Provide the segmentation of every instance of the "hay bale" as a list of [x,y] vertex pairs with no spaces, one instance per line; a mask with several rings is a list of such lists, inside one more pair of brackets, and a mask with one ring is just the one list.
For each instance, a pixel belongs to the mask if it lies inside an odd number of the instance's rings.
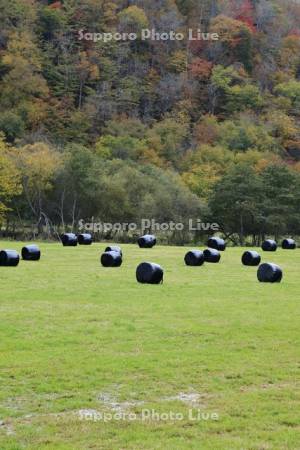
[[91,245],[93,241],[92,235],[88,233],[82,233],[77,236],[78,244],[81,245]]
[[291,239],[284,239],[282,242],[282,249],[288,250],[292,250],[296,249],[296,244],[295,240]]
[[19,263],[20,257],[17,251],[13,250],[4,250],[0,251],[0,266],[5,267],[14,267],[18,265]]
[[28,245],[22,248],[22,259],[26,261],[36,261],[40,260],[41,254],[39,247],[35,245]]
[[265,240],[262,245],[262,250],[264,251],[275,252],[277,249],[277,245],[276,241],[269,239],[267,240]]
[[138,239],[138,244],[140,248],[151,248],[156,245],[156,237],[153,235],[144,235]]
[[220,253],[218,250],[210,248],[206,249],[203,253],[204,255],[204,261],[210,263],[217,263],[220,261],[221,257]]
[[73,233],[66,233],[61,236],[61,239],[63,246],[70,246],[74,247],[77,246],[78,242],[77,236]]
[[186,254],[184,258],[185,264],[189,266],[200,266],[204,264],[204,255],[202,251],[198,250],[192,250],[187,253]]
[[108,246],[107,248],[106,246],[105,252],[108,252],[113,251],[119,253],[122,257],[122,251],[121,247],[117,246]]
[[279,282],[282,280],[282,276],[283,276],[282,270],[278,265],[271,263],[264,263],[259,266],[257,273],[257,277],[260,282],[268,282],[270,283]]
[[104,252],[101,256],[101,263],[103,267],[120,267],[122,264],[122,257],[120,253],[119,252],[109,251],[108,252]]
[[242,261],[243,265],[248,266],[257,266],[259,265],[261,261],[261,257],[258,252],[254,251],[245,251],[243,255],[242,256]]
[[225,251],[226,247],[226,244],[224,240],[218,237],[212,237],[208,239],[207,246],[210,248],[215,249],[219,251]]
[[136,278],[139,283],[150,284],[159,284],[163,282],[163,278],[164,272],[161,266],[155,263],[147,262],[143,262],[137,267],[136,272]]

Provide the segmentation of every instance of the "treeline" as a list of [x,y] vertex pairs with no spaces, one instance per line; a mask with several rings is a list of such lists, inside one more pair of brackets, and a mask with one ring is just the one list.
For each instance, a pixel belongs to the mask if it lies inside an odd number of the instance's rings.
[[[160,237],[169,243],[182,243],[204,239],[209,231],[200,228],[197,232],[189,232],[189,218],[195,224],[199,218],[205,223],[218,223],[222,233],[235,244],[245,245],[251,236],[251,244],[258,244],[267,236],[298,235],[300,226],[300,173],[282,163],[264,164],[260,167],[254,165],[256,161],[240,158],[227,161],[226,172],[217,179],[210,189],[206,200],[202,199],[187,187],[180,174],[173,170],[160,168],[148,163],[141,164],[131,159],[126,160],[103,158],[103,154],[78,144],[70,144],[61,153],[44,143],[28,144],[22,147],[7,146],[3,140],[0,149],[0,164],[2,176],[0,180],[2,199],[0,210],[3,222],[2,235],[7,237],[52,238],[67,230],[78,230],[80,222],[141,223],[144,218],[154,219],[159,223],[184,223],[184,229],[166,233]],[[109,239],[130,240],[136,237],[128,231],[112,235],[111,231],[101,232],[95,237]],[[207,180],[203,176],[203,185]]]
[[[190,218],[219,223],[222,232],[236,243],[243,243],[250,239],[257,243],[265,236],[299,235],[300,113],[300,4],[292,0],[178,0],[138,1],[82,0],[48,1],[0,0],[0,133],[0,213],[3,236],[53,237],[64,230],[76,228],[80,219],[97,218],[107,222],[139,222],[141,218],[154,218],[160,222],[185,222]],[[136,41],[107,42],[79,39],[80,29],[86,33],[121,32],[139,32],[144,28],[154,28],[158,31],[186,32],[190,28],[218,34],[220,41]],[[167,237],[171,242],[185,242],[192,239],[202,239],[202,234],[176,233]]]

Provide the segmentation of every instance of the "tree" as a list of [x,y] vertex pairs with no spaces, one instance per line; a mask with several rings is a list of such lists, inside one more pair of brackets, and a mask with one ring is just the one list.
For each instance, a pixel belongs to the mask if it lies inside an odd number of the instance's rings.
[[292,76],[296,76],[298,69],[300,65],[300,36],[296,35],[290,35],[283,39],[280,54],[280,63],[281,69],[288,72]]
[[213,68],[211,80],[211,112],[213,113],[217,108],[228,113],[238,112],[249,109],[259,110],[263,104],[263,100],[258,87],[252,84],[243,70],[238,71],[232,67],[223,68],[225,67],[218,65]]
[[147,28],[149,26],[148,19],[143,9],[133,5],[120,11],[118,16],[120,23],[121,30],[129,33],[131,32],[135,33],[139,33],[143,29]]
[[235,61],[242,63],[247,71],[251,72],[253,65],[252,58],[252,33],[253,31],[249,25],[244,21],[233,19],[224,15],[219,15],[212,20],[210,30],[211,33],[217,33],[221,38],[220,51],[215,55],[217,60],[226,65],[232,64]]
[[234,151],[247,151],[251,149],[256,149],[263,152],[279,152],[280,147],[279,147],[277,142],[268,132],[265,126],[257,124],[249,118],[246,117],[238,121],[227,120],[219,125],[219,135],[218,142],[227,148]]
[[27,204],[32,217],[36,220],[37,226],[40,232],[43,224],[47,224],[46,205],[46,195],[53,187],[53,183],[60,164],[60,156],[56,151],[44,143],[29,144],[14,150],[13,155],[15,163],[21,174],[21,180],[23,191],[24,199]]
[[74,143],[67,146],[63,155],[61,163],[57,172],[53,191],[51,196],[52,206],[50,211],[54,222],[62,226],[64,232],[68,225],[73,232],[77,220],[81,217],[92,215],[95,207],[91,200],[91,192],[96,191],[99,181],[93,177],[96,164],[96,158],[90,149],[78,143]]
[[211,211],[212,220],[220,224],[224,232],[229,235],[238,233],[240,245],[244,245],[246,236],[251,233],[254,235],[260,230],[260,223],[261,219],[260,206],[262,192],[261,179],[250,166],[243,164],[239,164],[233,168],[217,182],[210,199],[209,204]]
[[182,178],[189,188],[202,199],[207,201],[210,198],[213,188],[218,180],[226,173],[234,161],[234,156],[232,152],[223,147],[219,146],[206,145],[204,144],[194,150],[189,150],[185,155],[182,161],[181,167],[182,169]]
[[5,216],[5,214],[10,208],[10,201],[21,193],[20,174],[10,155],[11,150],[5,143],[2,135],[0,135],[0,221],[2,221]]
[[143,155],[147,148],[145,140],[138,139],[130,136],[121,136],[117,137],[109,135],[105,135],[98,140],[95,146],[96,153],[102,158],[107,159],[112,159],[116,158],[121,159],[128,159],[137,160]]
[[282,96],[288,100],[290,105],[290,110],[293,114],[298,115],[300,114],[300,82],[296,80],[290,80],[289,82],[285,83],[281,83],[276,86],[274,90],[275,94]]
[[277,164],[266,167],[261,174],[261,179],[264,193],[262,205],[262,208],[264,220],[262,226],[262,230],[266,233],[275,235],[276,238],[290,231],[290,224],[294,222],[297,214],[298,218],[298,224],[300,223],[299,218],[299,213],[295,207],[295,186],[299,185],[299,180],[297,183],[297,175],[282,164]]
[[38,12],[38,29],[42,36],[45,40],[49,40],[53,39],[57,33],[62,32],[66,26],[66,18],[60,8],[53,8],[53,4],[52,6],[40,8]]
[[157,154],[164,160],[166,165],[170,162],[174,167],[178,166],[180,160],[184,152],[186,145],[186,141],[188,134],[188,123],[186,123],[184,117],[182,121],[171,118],[167,118],[162,121],[156,123],[148,133],[147,138],[147,143],[149,147],[154,149]]
[[206,60],[204,60],[198,57],[195,58],[194,57],[188,67],[189,73],[191,77],[201,80],[206,80],[210,78],[213,65],[212,63]]
[[[26,31],[15,31],[10,34],[6,51],[2,59],[2,64],[4,68],[4,75],[0,82],[1,91],[0,98],[0,122],[1,130],[7,134],[7,138],[11,141],[23,134],[26,129],[32,130],[37,128],[46,115],[45,110],[46,110],[45,103],[49,93],[47,84],[41,73],[41,63],[39,51],[33,40],[32,35]],[[12,119],[11,127],[8,121],[9,113]]]

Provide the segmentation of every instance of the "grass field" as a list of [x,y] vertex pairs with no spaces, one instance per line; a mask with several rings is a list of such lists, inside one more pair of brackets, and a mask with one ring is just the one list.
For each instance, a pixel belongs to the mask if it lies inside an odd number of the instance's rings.
[[[41,244],[42,258],[40,262],[21,262],[17,268],[1,268],[0,318],[0,449],[56,449],[193,449],[197,450],[272,449],[300,449],[299,395],[300,363],[299,339],[300,271],[300,250],[264,254],[262,259],[280,264],[284,272],[283,283],[271,285],[257,283],[256,268],[244,268],[239,262],[243,249],[228,249],[222,255],[222,263],[193,268],[184,266],[183,259],[186,249],[178,247],[156,247],[148,251],[129,245],[123,245],[124,261],[120,269],[103,269],[98,261],[105,244],[95,244],[91,247],[64,248],[57,244]],[[135,269],[138,263],[146,260],[160,263],[165,269],[164,285],[139,285],[135,279]],[[91,421],[82,415],[82,410],[94,411],[98,420]],[[22,249],[22,243],[2,243],[1,248]],[[142,419],[141,415],[150,410],[162,416]],[[110,414],[122,413],[122,418],[115,416],[109,421]],[[100,419],[104,412],[108,421]],[[170,417],[172,412],[177,414],[177,418]]]

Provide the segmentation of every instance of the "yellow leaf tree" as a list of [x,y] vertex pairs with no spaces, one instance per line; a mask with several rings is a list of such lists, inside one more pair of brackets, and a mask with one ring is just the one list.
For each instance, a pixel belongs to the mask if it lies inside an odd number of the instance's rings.
[[10,149],[5,142],[2,135],[0,135],[0,221],[2,221],[5,216],[5,214],[9,209],[9,203],[12,198],[17,195],[21,193],[20,174],[10,156]]

